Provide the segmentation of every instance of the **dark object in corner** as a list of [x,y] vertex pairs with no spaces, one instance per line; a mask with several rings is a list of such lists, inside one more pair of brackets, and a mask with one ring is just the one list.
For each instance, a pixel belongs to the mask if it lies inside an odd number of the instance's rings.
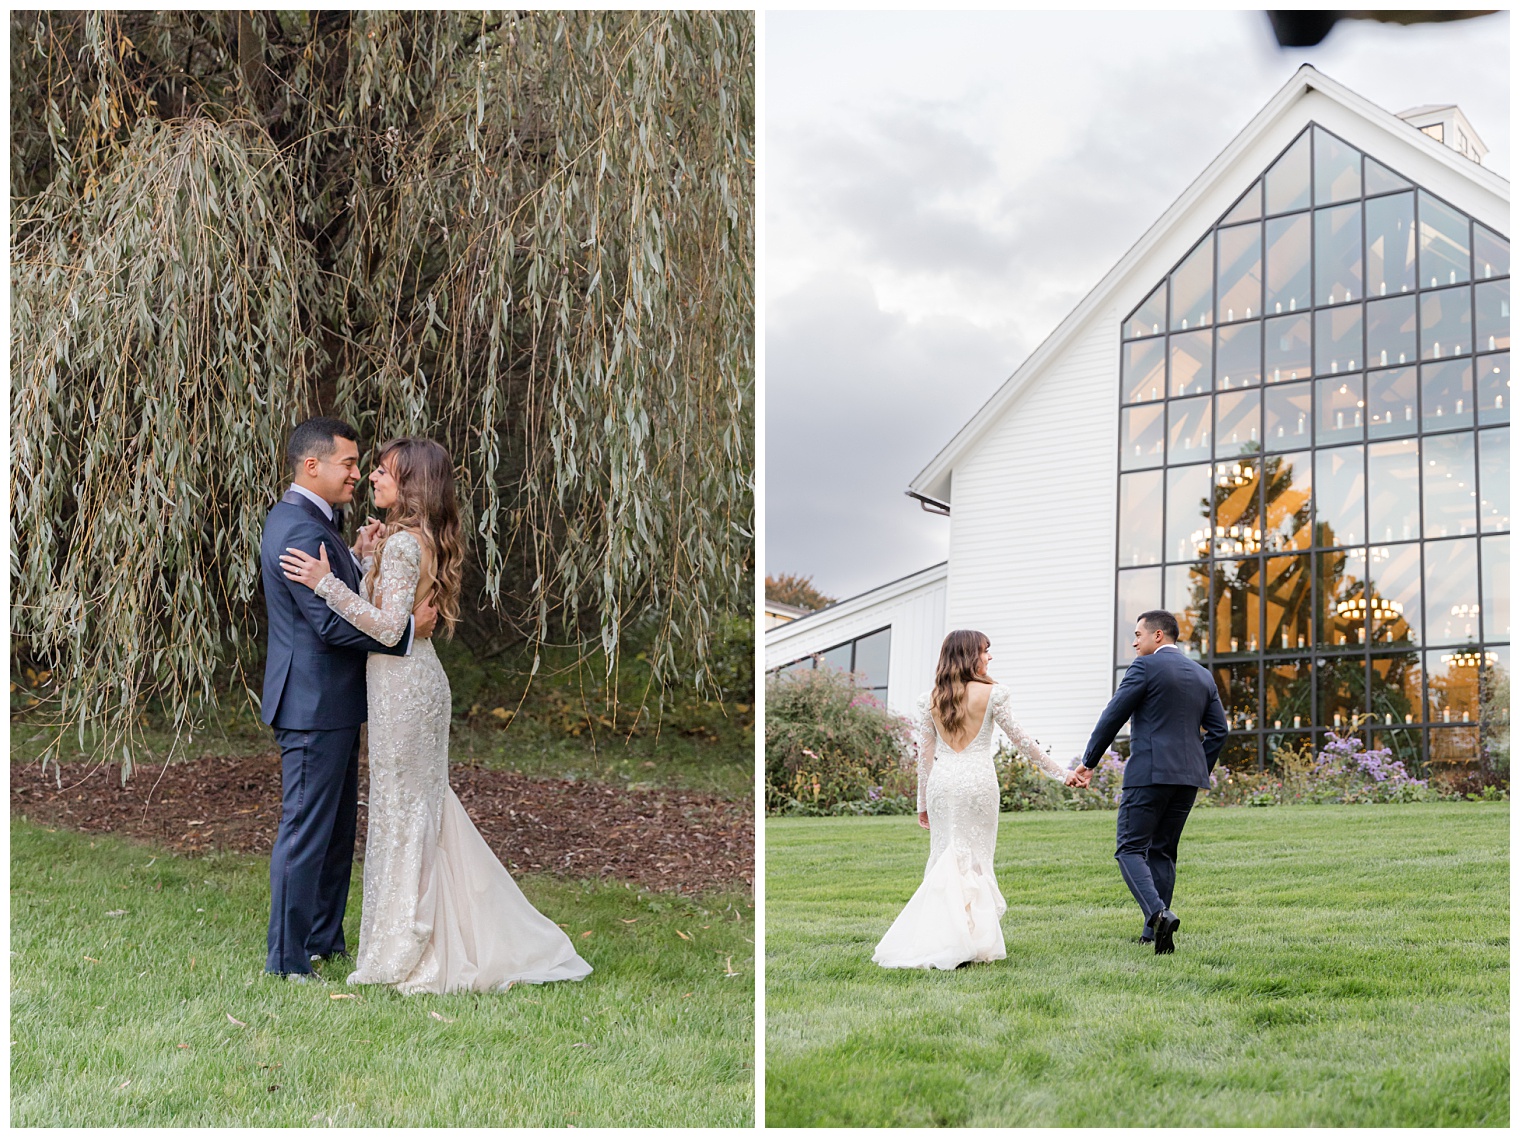
[[1285,48],[1300,48],[1317,46],[1325,39],[1340,19],[1363,19],[1404,24],[1444,22],[1493,14],[1493,10],[1477,11],[1420,10],[1374,11],[1293,10],[1281,11],[1267,11],[1267,15],[1279,46]]

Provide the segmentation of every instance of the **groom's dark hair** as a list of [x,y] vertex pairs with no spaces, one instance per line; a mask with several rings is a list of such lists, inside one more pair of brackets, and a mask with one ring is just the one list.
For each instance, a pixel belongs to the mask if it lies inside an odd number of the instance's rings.
[[1149,630],[1162,632],[1169,642],[1175,643],[1180,638],[1180,630],[1176,617],[1168,610],[1151,610],[1141,614],[1138,621],[1146,626]]
[[333,453],[336,439],[341,437],[358,443],[358,435],[354,428],[341,419],[319,416],[305,420],[296,427],[289,438],[286,449],[287,470],[293,476],[302,461],[308,457],[324,458]]

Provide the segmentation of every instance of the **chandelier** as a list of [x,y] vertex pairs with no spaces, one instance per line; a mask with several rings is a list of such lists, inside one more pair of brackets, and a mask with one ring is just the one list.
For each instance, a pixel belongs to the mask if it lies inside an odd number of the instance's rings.
[[1370,601],[1364,597],[1342,600],[1336,604],[1336,613],[1340,618],[1350,620],[1360,620],[1370,613],[1375,620],[1390,622],[1403,616],[1403,603],[1374,595]]
[[1461,651],[1442,654],[1441,660],[1443,665],[1459,668],[1477,668],[1482,665],[1496,666],[1500,660],[1495,652]]
[[1256,477],[1256,471],[1254,466],[1247,464],[1233,463],[1231,464],[1221,464],[1218,468],[1216,476],[1216,484],[1222,488],[1236,488],[1247,485],[1254,481]]
[[1212,542],[1216,554],[1224,556],[1253,554],[1261,551],[1262,543],[1262,533],[1260,529],[1247,526],[1228,526],[1204,527],[1191,533],[1189,540],[1200,556],[1207,556]]

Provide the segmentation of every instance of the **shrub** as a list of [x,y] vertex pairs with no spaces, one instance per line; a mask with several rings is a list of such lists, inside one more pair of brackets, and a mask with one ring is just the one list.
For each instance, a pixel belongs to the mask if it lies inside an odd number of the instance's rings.
[[779,674],[766,682],[766,809],[773,813],[915,813],[916,775],[909,762],[913,753],[909,721],[894,714],[867,692],[857,689],[850,674],[824,668]]
[[[1092,783],[1085,789],[1069,788],[1039,770],[1015,749],[1003,748],[997,756],[1000,790],[1000,809],[1005,812],[1032,810],[1074,810],[1117,809],[1125,761],[1113,751],[1107,751],[1095,771]],[[1068,765],[1068,769],[1075,769],[1078,759]]]
[[1420,801],[1438,797],[1425,780],[1413,778],[1387,747],[1366,751],[1362,740],[1349,731],[1345,734],[1332,734],[1329,742],[1316,754],[1307,742],[1297,749],[1285,748],[1274,753],[1272,769],[1259,772],[1239,772],[1219,767],[1211,775],[1211,786],[1199,803],[1217,806],[1266,806],[1307,803],[1349,804]]

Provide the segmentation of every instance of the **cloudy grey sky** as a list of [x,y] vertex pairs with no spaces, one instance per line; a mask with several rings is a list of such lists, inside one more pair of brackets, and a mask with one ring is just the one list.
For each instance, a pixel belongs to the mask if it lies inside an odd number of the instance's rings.
[[923,513],[902,493],[909,481],[1305,61],[1390,112],[1425,103],[1459,103],[1491,151],[1484,165],[1509,178],[1509,15],[1416,29],[1343,22],[1318,50],[1279,51],[1261,13],[769,13],[765,17],[765,196],[766,571],[808,574],[826,594],[848,596],[944,559],[949,521]]

